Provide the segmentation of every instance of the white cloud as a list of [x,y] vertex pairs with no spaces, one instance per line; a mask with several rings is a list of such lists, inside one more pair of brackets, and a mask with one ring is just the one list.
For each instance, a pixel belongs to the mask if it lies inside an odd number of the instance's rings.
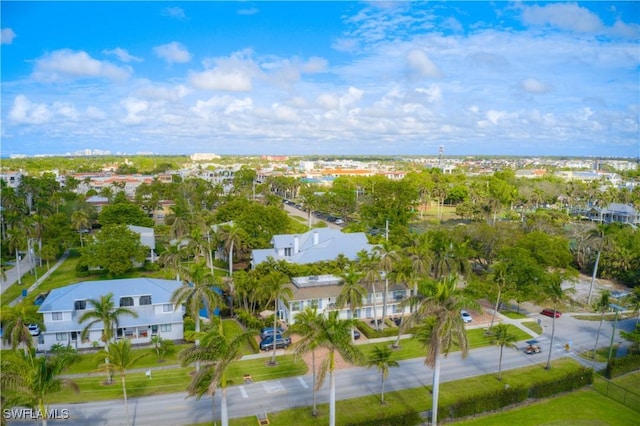
[[415,89],[416,93],[425,94],[427,101],[431,103],[435,102],[439,102],[442,98],[442,92],[440,86],[436,85],[432,85],[427,88],[419,88]]
[[123,123],[128,124],[138,124],[142,122],[145,117],[139,115],[149,110],[149,102],[141,100],[134,98],[130,97],[125,99],[120,102],[121,106],[126,110],[126,116],[122,120]]
[[325,93],[318,96],[316,102],[320,107],[326,110],[333,110],[339,108],[340,104],[340,98],[334,94]]
[[424,78],[438,78],[442,76],[442,74],[438,67],[430,60],[425,52],[421,49],[411,49],[406,54],[406,61],[410,77],[419,79]]
[[98,108],[93,106],[89,106],[88,108],[87,106],[85,113],[88,118],[92,119],[101,120],[106,118],[107,116],[105,112]]
[[640,37],[640,25],[636,24],[631,24],[622,22],[621,20],[617,20],[614,24],[609,30],[609,34],[615,37],[619,37],[624,38],[636,40]]
[[32,77],[37,80],[42,81],[55,81],[67,79],[86,78],[105,78],[118,81],[126,80],[132,74],[132,70],[127,67],[120,67],[106,61],[101,61],[91,58],[85,51],[74,51],[67,49],[61,49],[45,55],[35,61],[35,67]]
[[179,7],[168,7],[164,9],[163,8],[162,14],[163,16],[167,16],[181,20],[183,20],[187,18],[183,9]]
[[77,120],[79,118],[79,114],[75,107],[67,103],[55,102],[52,107],[56,114],[62,117],[69,119],[73,121]]
[[565,30],[581,33],[597,33],[603,31],[603,23],[597,15],[585,8],[573,3],[553,3],[542,6],[534,5],[532,6],[522,5],[522,19],[525,24],[536,26],[550,26]]
[[365,92],[354,87],[349,87],[348,92],[340,97],[339,101],[340,107],[344,109],[350,106],[355,104],[361,100],[364,93]]
[[188,77],[189,83],[197,89],[206,90],[247,91],[252,90],[252,78],[263,74],[251,58],[252,53],[249,49],[233,53],[230,57],[209,58],[203,62],[205,66],[206,70],[201,72],[191,72]]
[[302,64],[301,68],[304,73],[318,73],[323,72],[327,70],[328,62],[326,59],[318,57],[310,57],[309,60]]
[[121,61],[126,63],[131,62],[142,62],[144,59],[129,54],[128,50],[119,47],[109,50],[103,50],[103,54],[116,56]]
[[136,97],[152,100],[173,101],[177,101],[192,93],[192,90],[184,85],[168,86],[150,82],[135,90]]
[[191,55],[187,49],[180,43],[175,41],[170,43],[154,47],[153,50],[156,55],[170,64],[177,63],[185,63],[191,61]]
[[524,80],[520,83],[521,89],[527,92],[535,94],[541,94],[550,92],[552,89],[551,85],[545,83],[533,78],[528,78]]
[[42,124],[50,121],[52,114],[48,107],[44,104],[35,104],[29,100],[25,95],[17,95],[15,98],[9,114],[10,120],[19,124]]
[[16,36],[15,32],[10,28],[3,28],[0,32],[0,44],[12,44],[13,40]]

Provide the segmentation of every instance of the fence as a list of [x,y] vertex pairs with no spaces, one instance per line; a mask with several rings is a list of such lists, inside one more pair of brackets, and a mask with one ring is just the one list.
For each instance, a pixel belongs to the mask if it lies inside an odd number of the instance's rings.
[[595,375],[592,388],[604,395],[636,411],[640,412],[640,395],[614,383],[600,376]]

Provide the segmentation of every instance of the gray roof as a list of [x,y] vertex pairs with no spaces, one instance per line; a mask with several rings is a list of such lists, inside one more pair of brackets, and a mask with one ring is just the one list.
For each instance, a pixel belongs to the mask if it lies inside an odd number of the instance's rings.
[[38,312],[52,312],[73,311],[75,300],[97,299],[109,293],[113,293],[113,300],[117,302],[122,297],[128,296],[151,295],[153,305],[170,303],[171,296],[176,289],[182,285],[180,281],[148,278],[132,278],[128,279],[95,281],[87,281],[52,290],[46,298]]
[[[293,263],[305,264],[336,259],[341,254],[352,260],[357,259],[357,253],[363,250],[370,252],[374,246],[368,243],[366,234],[362,232],[354,233],[344,233],[339,230],[327,228],[318,228],[302,234],[293,234],[275,235],[271,241],[275,248],[269,249],[253,250],[252,254],[254,265],[264,262],[271,256],[277,261],[283,259],[287,260]],[[298,240],[298,252],[289,257],[280,256],[276,253],[278,249],[289,248],[294,249],[296,237]],[[317,233],[317,244],[314,244],[314,237]]]
[[610,203],[604,211],[609,212],[627,215],[635,216],[637,213],[633,206],[625,204],[619,203]]
[[133,225],[128,225],[128,229],[140,235],[140,240],[142,245],[150,249],[155,250],[155,241],[154,228],[149,227],[145,227]]

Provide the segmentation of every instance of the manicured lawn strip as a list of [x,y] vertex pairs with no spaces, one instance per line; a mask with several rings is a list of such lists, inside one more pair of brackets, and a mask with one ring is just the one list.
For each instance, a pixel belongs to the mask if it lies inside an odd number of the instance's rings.
[[495,414],[491,414],[465,421],[456,422],[455,425],[476,426],[512,425],[525,426],[552,425],[557,426],[571,426],[628,425],[638,424],[638,413],[590,389],[583,389],[571,393],[537,402],[527,406],[512,409]]
[[527,315],[520,313],[519,313],[516,311],[504,311],[500,313],[507,317],[511,319],[522,319],[527,317]]
[[[402,414],[411,411],[422,412],[431,408],[430,386],[385,393],[385,405],[380,404],[378,394],[352,399],[336,401],[336,424],[362,423],[367,422],[375,425],[383,415],[389,416]],[[440,384],[440,400],[445,405],[466,396],[488,391],[501,389],[507,384],[513,386],[530,384],[539,378],[560,377],[565,373],[581,367],[578,363],[570,359],[560,359],[552,362],[552,367],[549,371],[544,369],[544,364],[516,369],[503,372],[503,381],[497,381],[497,374],[489,374]],[[327,403],[318,405],[318,416],[313,418],[310,407],[302,407],[275,413],[268,413],[269,420],[272,425],[327,425],[329,407]],[[233,419],[229,422],[234,426],[256,425],[256,416]],[[568,419],[572,419],[572,410],[568,410],[564,405],[564,411],[558,411]],[[521,424],[495,421],[490,425],[501,424]],[[529,423],[530,424],[543,424],[547,422]],[[609,423],[613,424],[633,424],[631,423]],[[443,412],[440,420],[444,420]],[[392,370],[389,375],[394,375]]]
[[[601,315],[571,315],[571,317],[578,320],[597,321],[601,321]],[[625,319],[634,318],[637,316],[632,313],[622,313],[618,314],[618,321]],[[604,321],[615,321],[615,313],[609,313],[604,315]]]
[[[191,379],[191,373],[194,367],[174,368],[163,370],[154,370],[152,366],[152,379],[148,378],[144,372],[128,373],[126,377],[128,397],[138,397],[185,391],[187,386]],[[271,380],[307,374],[307,366],[301,359],[295,360],[293,355],[277,356],[278,365],[275,367],[267,366],[268,358],[262,358],[235,362],[230,365],[228,371],[229,385],[239,384],[243,383],[243,374],[251,374],[253,381]],[[105,374],[95,376],[72,379],[80,386],[80,393],[76,394],[68,390],[61,391],[51,396],[51,403],[64,402],[74,403],[91,401],[115,399],[123,397],[119,376],[114,376],[114,384],[104,386]],[[135,368],[146,368],[143,363],[145,356]]]
[[[26,273],[21,279],[22,284],[20,285],[16,282],[4,291],[1,296],[2,300],[1,304],[2,306],[7,305],[17,298],[21,296],[22,290],[27,289],[34,284],[36,280],[35,276],[31,273]],[[45,265],[41,267],[37,267],[37,271],[38,277],[40,277],[47,272],[46,264],[42,264]],[[37,293],[32,296],[30,304],[37,294]]]
[[[402,360],[421,357],[425,357],[426,351],[421,342],[413,338],[405,338],[400,340],[400,348],[394,352],[394,360]],[[490,344],[489,338],[485,334],[486,328],[469,329],[467,333],[470,349],[486,346]],[[357,346],[368,356],[371,354],[376,346],[385,345],[392,345],[396,340],[386,342],[361,344]],[[516,335],[518,341],[529,339],[531,336],[518,328],[514,326],[510,325],[510,332]]]
[[[244,331],[241,325],[236,321],[232,319],[226,319],[222,321],[225,335],[227,338],[232,339],[239,335]],[[246,355],[253,354],[257,353],[253,346],[249,342],[245,340],[241,346],[241,352]]]
[[534,333],[539,335],[543,333],[543,329],[541,325],[534,321],[528,321],[526,322],[522,322],[522,325],[528,328],[534,332]]
[[[178,355],[181,350],[193,344],[174,345],[175,352],[166,356],[164,362],[158,364],[156,354],[153,347],[138,348],[134,349],[135,353],[148,353],[135,364],[134,368],[150,368],[175,365],[176,366],[179,364]],[[100,365],[104,361],[98,354],[98,352],[86,352],[79,355],[79,359],[66,370],[65,374],[95,373]]]

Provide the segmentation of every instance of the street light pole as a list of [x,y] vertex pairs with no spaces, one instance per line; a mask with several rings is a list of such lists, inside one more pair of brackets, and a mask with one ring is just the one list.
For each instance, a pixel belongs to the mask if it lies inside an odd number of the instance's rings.
[[613,344],[615,336],[617,325],[618,316],[621,309],[620,308],[619,310],[620,306],[611,304],[613,305],[609,305],[612,307],[616,310],[616,313],[613,326],[613,330],[611,338],[610,345],[609,353],[607,361],[609,363],[611,359],[613,350]]

